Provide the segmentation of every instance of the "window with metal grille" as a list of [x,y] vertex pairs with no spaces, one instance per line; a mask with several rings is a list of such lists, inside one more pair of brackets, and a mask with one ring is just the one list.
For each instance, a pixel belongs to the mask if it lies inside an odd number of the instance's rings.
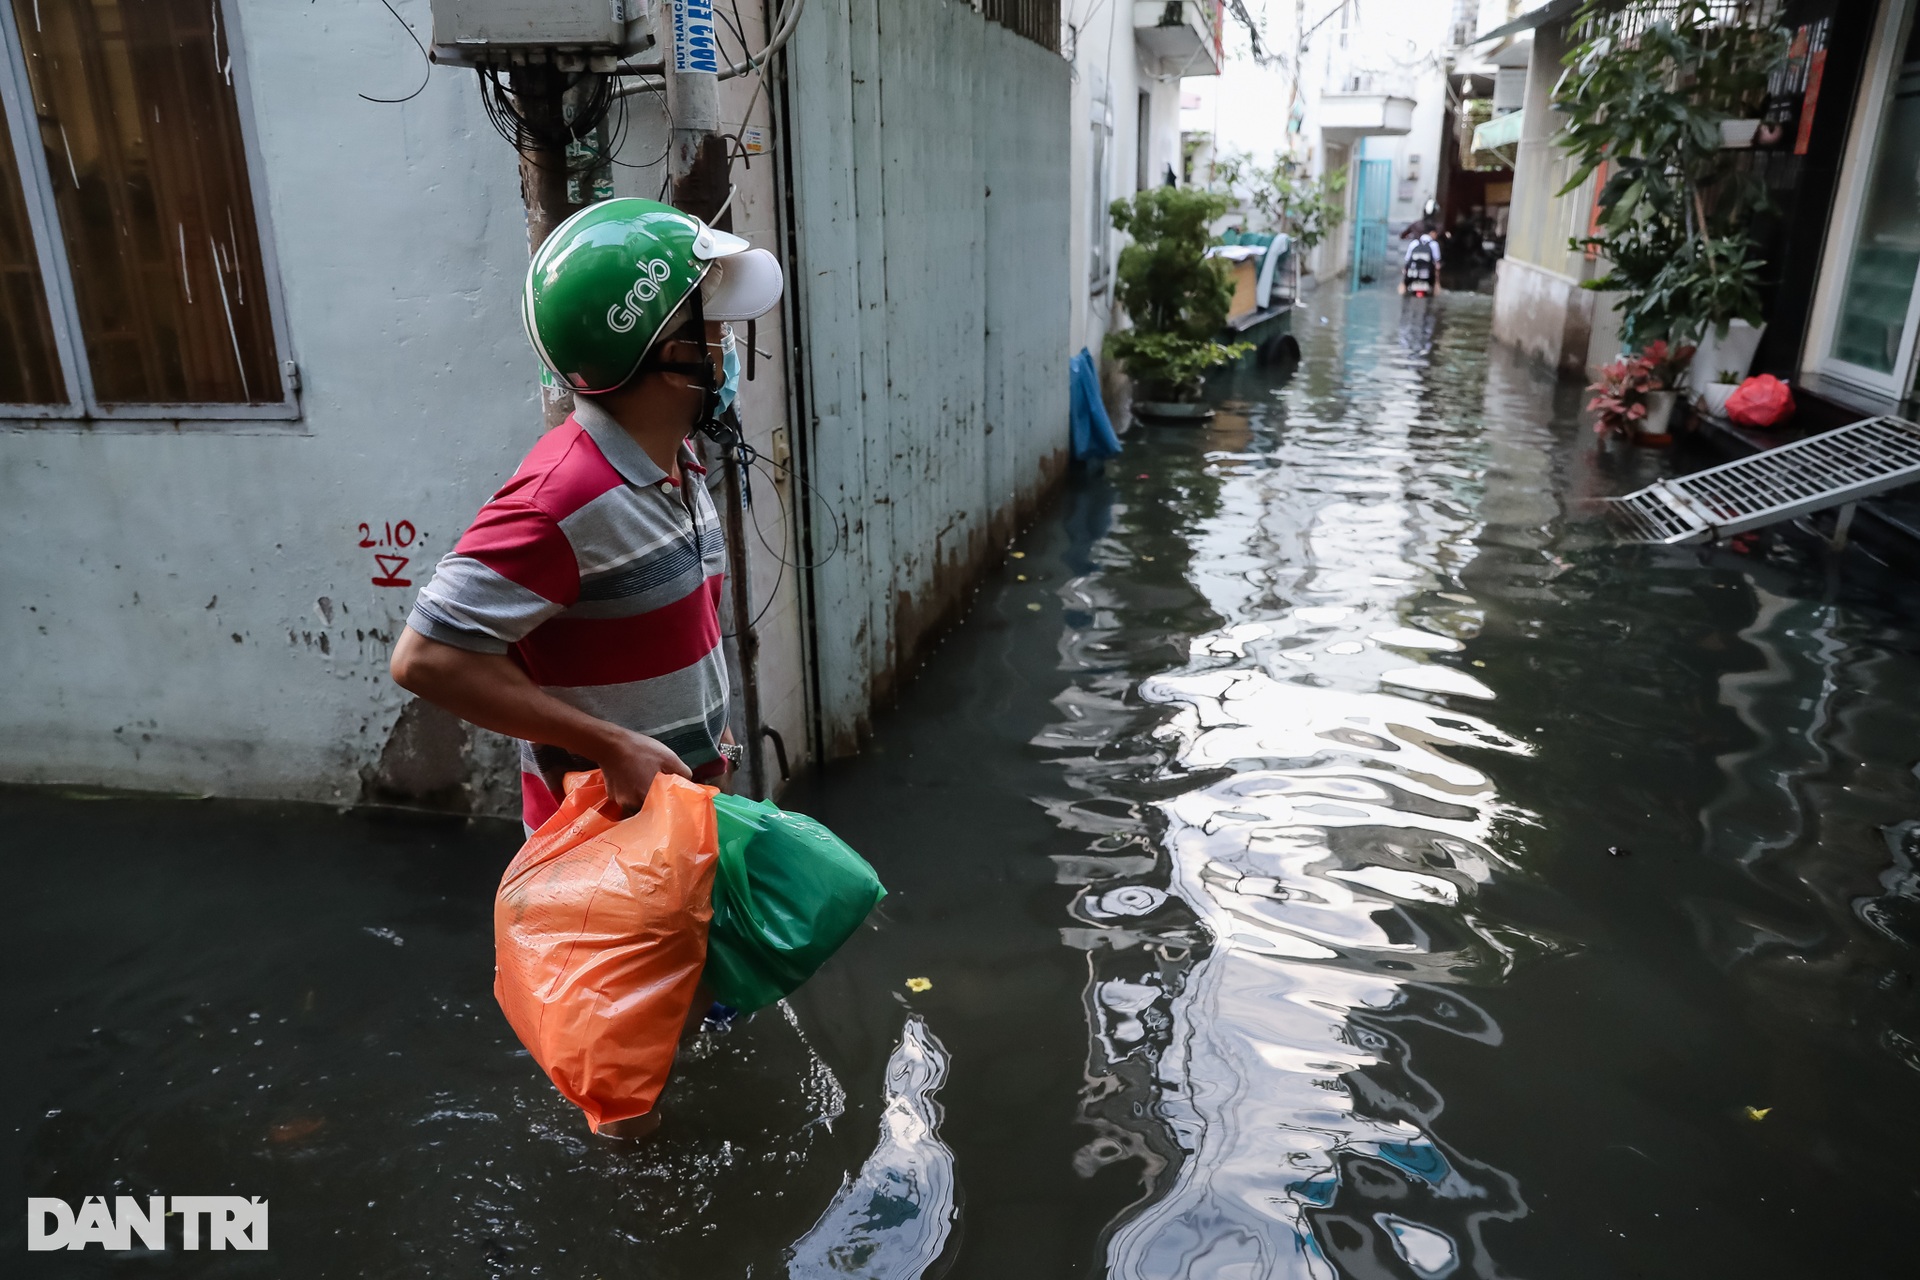
[[10,0],[0,7],[0,112],[0,333],[15,340],[0,355],[0,415],[145,417],[291,417],[290,375],[247,157],[240,70],[226,0]]
[[1061,0],[975,0],[976,6],[985,17],[1054,52],[1061,51]]

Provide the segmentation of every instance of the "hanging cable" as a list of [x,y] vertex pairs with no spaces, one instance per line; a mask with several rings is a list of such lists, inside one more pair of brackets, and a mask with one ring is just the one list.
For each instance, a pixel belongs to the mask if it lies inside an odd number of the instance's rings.
[[358,93],[358,97],[370,102],[390,105],[408,102],[420,95],[428,85],[433,67],[433,63],[417,34],[388,0],[381,0],[382,4],[407,33],[419,51],[425,65],[425,70],[419,86],[409,94],[398,98],[384,98]]
[[[751,445],[736,436],[726,447],[733,461],[740,467],[742,499],[750,514],[756,538],[779,567],[765,601],[743,629],[723,634],[723,638],[732,639],[755,628],[777,602],[787,569],[802,571],[818,568],[829,562],[840,551],[843,513],[813,486],[790,468],[774,462],[762,455]],[[786,554],[790,513],[773,470],[783,471],[797,480],[815,497],[832,509],[835,540],[827,555],[815,562],[797,563],[789,559]],[[767,478],[779,510],[782,536],[780,549],[776,550],[767,538],[752,499],[751,476],[755,466],[767,468]]]
[[[563,92],[570,94],[585,85],[585,98],[575,105],[572,116],[559,122],[535,122],[522,110],[510,82],[503,80],[497,67],[483,66],[476,68],[485,113],[498,134],[523,155],[535,157],[543,150],[565,150],[569,145],[591,137],[608,118],[618,99],[611,76],[587,72],[570,73]],[[569,174],[589,172],[603,161],[596,147],[578,162],[569,162],[565,169]]]

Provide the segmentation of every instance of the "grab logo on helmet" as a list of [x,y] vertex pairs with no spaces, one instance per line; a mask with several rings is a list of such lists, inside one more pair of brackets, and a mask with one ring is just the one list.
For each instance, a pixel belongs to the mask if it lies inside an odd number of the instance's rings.
[[641,273],[621,302],[610,307],[607,314],[607,323],[614,332],[627,333],[633,329],[638,320],[640,308],[659,294],[661,285],[671,273],[671,266],[664,258],[636,263]]

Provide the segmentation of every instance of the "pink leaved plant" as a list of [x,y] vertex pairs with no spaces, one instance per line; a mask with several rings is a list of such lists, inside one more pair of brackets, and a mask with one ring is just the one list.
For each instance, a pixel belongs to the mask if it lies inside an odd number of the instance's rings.
[[1642,352],[1626,354],[1601,369],[1599,380],[1588,388],[1597,394],[1588,402],[1587,409],[1597,414],[1593,429],[1600,434],[1631,435],[1635,423],[1648,415],[1647,397],[1651,392],[1675,389],[1696,349],[1691,345],[1672,347],[1662,338],[1651,343]]

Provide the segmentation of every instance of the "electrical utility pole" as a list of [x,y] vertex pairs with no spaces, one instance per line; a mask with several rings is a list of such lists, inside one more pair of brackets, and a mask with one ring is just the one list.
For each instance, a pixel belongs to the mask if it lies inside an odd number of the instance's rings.
[[[645,0],[432,0],[432,61],[473,68],[479,75],[482,100],[491,123],[516,150],[531,256],[564,219],[595,199],[596,176],[608,162],[606,121],[624,56],[654,43]],[[573,408],[571,391],[543,375],[540,391],[544,421],[548,429],[564,421]]]
[[[700,58],[689,47],[688,33],[676,28],[664,55],[666,104],[673,130],[668,159],[673,205],[708,221],[714,220],[725,203],[729,188],[726,140],[720,136],[717,61],[711,54]],[[663,7],[673,24],[687,23],[687,0],[673,0]]]
[[[697,48],[693,37],[700,32],[690,20],[693,0],[670,0],[664,7],[674,27],[664,50],[666,108],[673,127],[668,156],[672,204],[723,230],[732,230],[730,156],[719,118],[717,42],[711,41],[711,20],[705,25],[706,49]],[[727,448],[723,462],[730,611],[738,665],[748,790],[753,795],[767,794],[757,671],[759,639],[751,611],[750,566],[746,542],[746,477],[737,449]]]
[[[536,254],[550,233],[579,207],[570,202],[567,175],[568,157],[564,141],[568,123],[566,75],[553,60],[515,67],[509,77],[510,88],[526,128],[518,146],[521,192],[526,213],[529,255]],[[543,372],[540,389],[545,428],[551,429],[563,423],[574,409],[571,391]]]

